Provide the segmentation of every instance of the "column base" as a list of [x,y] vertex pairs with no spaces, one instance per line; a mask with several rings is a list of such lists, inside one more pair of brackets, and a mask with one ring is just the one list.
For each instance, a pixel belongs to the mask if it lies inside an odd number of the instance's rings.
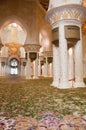
[[63,82],[59,84],[59,89],[67,89],[71,88],[69,82]]
[[48,77],[50,76],[44,75],[45,78]]
[[59,82],[57,81],[53,81],[51,85],[51,86],[56,87],[58,88],[59,86]]
[[73,88],[74,81],[69,81],[70,88]]
[[81,82],[74,82],[74,85],[73,83],[74,88],[82,87],[80,88],[85,87],[86,87],[85,83],[83,81]]
[[30,77],[26,77],[26,79],[33,79]]
[[39,77],[34,77],[31,79],[39,79]]

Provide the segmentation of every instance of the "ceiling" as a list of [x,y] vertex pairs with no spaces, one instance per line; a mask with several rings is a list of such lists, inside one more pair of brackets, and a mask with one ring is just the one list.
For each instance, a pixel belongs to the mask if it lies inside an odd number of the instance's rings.
[[48,9],[49,1],[50,0],[39,0],[41,4],[44,8],[46,11]]
[[[46,11],[48,9],[49,1],[50,0],[39,0],[39,1]],[[86,8],[86,0],[82,0],[83,2],[83,4]]]

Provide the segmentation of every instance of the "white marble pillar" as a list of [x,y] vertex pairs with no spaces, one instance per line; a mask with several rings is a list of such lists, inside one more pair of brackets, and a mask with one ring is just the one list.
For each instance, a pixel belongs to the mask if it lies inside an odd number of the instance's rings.
[[37,52],[37,57],[35,61],[35,67],[34,72],[35,70],[34,77],[36,79],[38,79],[38,54]]
[[45,58],[44,69],[44,77],[48,77],[48,64],[47,57]]
[[74,77],[74,59],[73,48],[69,48],[68,53],[68,77],[70,85],[70,87],[73,87]]
[[2,76],[5,76],[5,66],[2,66]]
[[52,77],[52,63],[49,63],[48,68],[48,73],[49,77]]
[[41,76],[41,62],[39,58],[38,63],[39,61],[38,68],[38,76]]
[[27,54],[28,59],[27,57],[26,71],[26,79],[31,79],[31,61],[29,57],[29,51]]
[[5,76],[8,76],[9,70],[9,68],[7,67],[9,67],[6,61],[5,70]]
[[2,68],[3,72],[3,76],[6,76],[6,61],[3,62],[5,62],[4,66],[2,66],[3,70]]
[[45,72],[44,71],[44,68],[45,70],[44,65],[42,65],[42,75],[44,78],[45,73],[44,75]]
[[21,76],[25,76],[25,69],[24,71],[25,67],[21,64]]
[[48,77],[50,77],[50,63],[48,63]]
[[50,76],[53,77],[53,63],[51,63],[50,66]]
[[59,87],[60,73],[60,68],[59,55],[59,48],[54,45],[53,46],[53,81],[51,85],[55,87]]
[[21,63],[21,77],[23,74],[23,65]]
[[31,64],[31,78],[35,78],[35,61],[32,61]]
[[74,56],[75,62],[75,81],[74,86],[75,88],[80,87],[85,87],[85,85],[83,81],[83,67],[82,54],[82,40],[80,40],[76,43],[74,52],[75,54],[75,58]]
[[64,25],[63,23],[60,23],[59,28],[59,41],[60,55],[60,64],[61,70],[60,68],[61,72],[60,79],[60,83],[59,88],[63,89],[70,88],[70,86],[68,80],[68,59],[67,46],[67,42],[65,38],[65,34]]

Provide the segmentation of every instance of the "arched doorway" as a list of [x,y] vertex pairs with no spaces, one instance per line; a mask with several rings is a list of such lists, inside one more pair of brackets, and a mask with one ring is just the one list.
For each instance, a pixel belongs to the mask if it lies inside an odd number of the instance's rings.
[[5,25],[5,23],[2,25],[0,34],[1,40],[3,44],[3,46],[5,49],[6,47],[8,51],[7,52],[5,56],[5,52],[4,49],[2,49],[1,50],[2,55],[1,56],[5,58],[7,63],[5,67],[5,75],[20,75],[22,70],[21,69],[20,60],[23,58],[25,58],[25,51],[23,47],[23,46],[25,43],[27,35],[27,33],[23,25],[19,22],[15,20],[16,21],[8,21]]
[[17,59],[14,58],[10,60],[10,74],[13,75],[18,75],[19,73],[18,66],[19,64]]

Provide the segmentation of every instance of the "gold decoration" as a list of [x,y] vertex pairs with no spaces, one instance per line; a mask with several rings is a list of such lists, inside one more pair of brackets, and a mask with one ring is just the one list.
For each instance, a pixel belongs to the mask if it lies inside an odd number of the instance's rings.
[[25,44],[24,47],[27,53],[27,51],[34,51],[38,52],[41,46],[37,44]]
[[52,57],[53,56],[53,52],[51,51],[45,51],[47,52],[43,52],[45,58],[46,57]]
[[8,47],[11,54],[18,54],[19,50],[19,49],[22,45],[21,44],[12,42],[13,43],[6,43],[5,45]]
[[49,22],[50,22],[51,25],[59,21],[60,20],[65,20],[70,19],[70,20],[74,19],[72,20],[77,20],[82,22],[86,16],[85,17],[86,8],[82,7],[84,6],[76,5],[63,5],[65,6],[58,7],[51,10],[47,12],[46,16],[46,20]]

